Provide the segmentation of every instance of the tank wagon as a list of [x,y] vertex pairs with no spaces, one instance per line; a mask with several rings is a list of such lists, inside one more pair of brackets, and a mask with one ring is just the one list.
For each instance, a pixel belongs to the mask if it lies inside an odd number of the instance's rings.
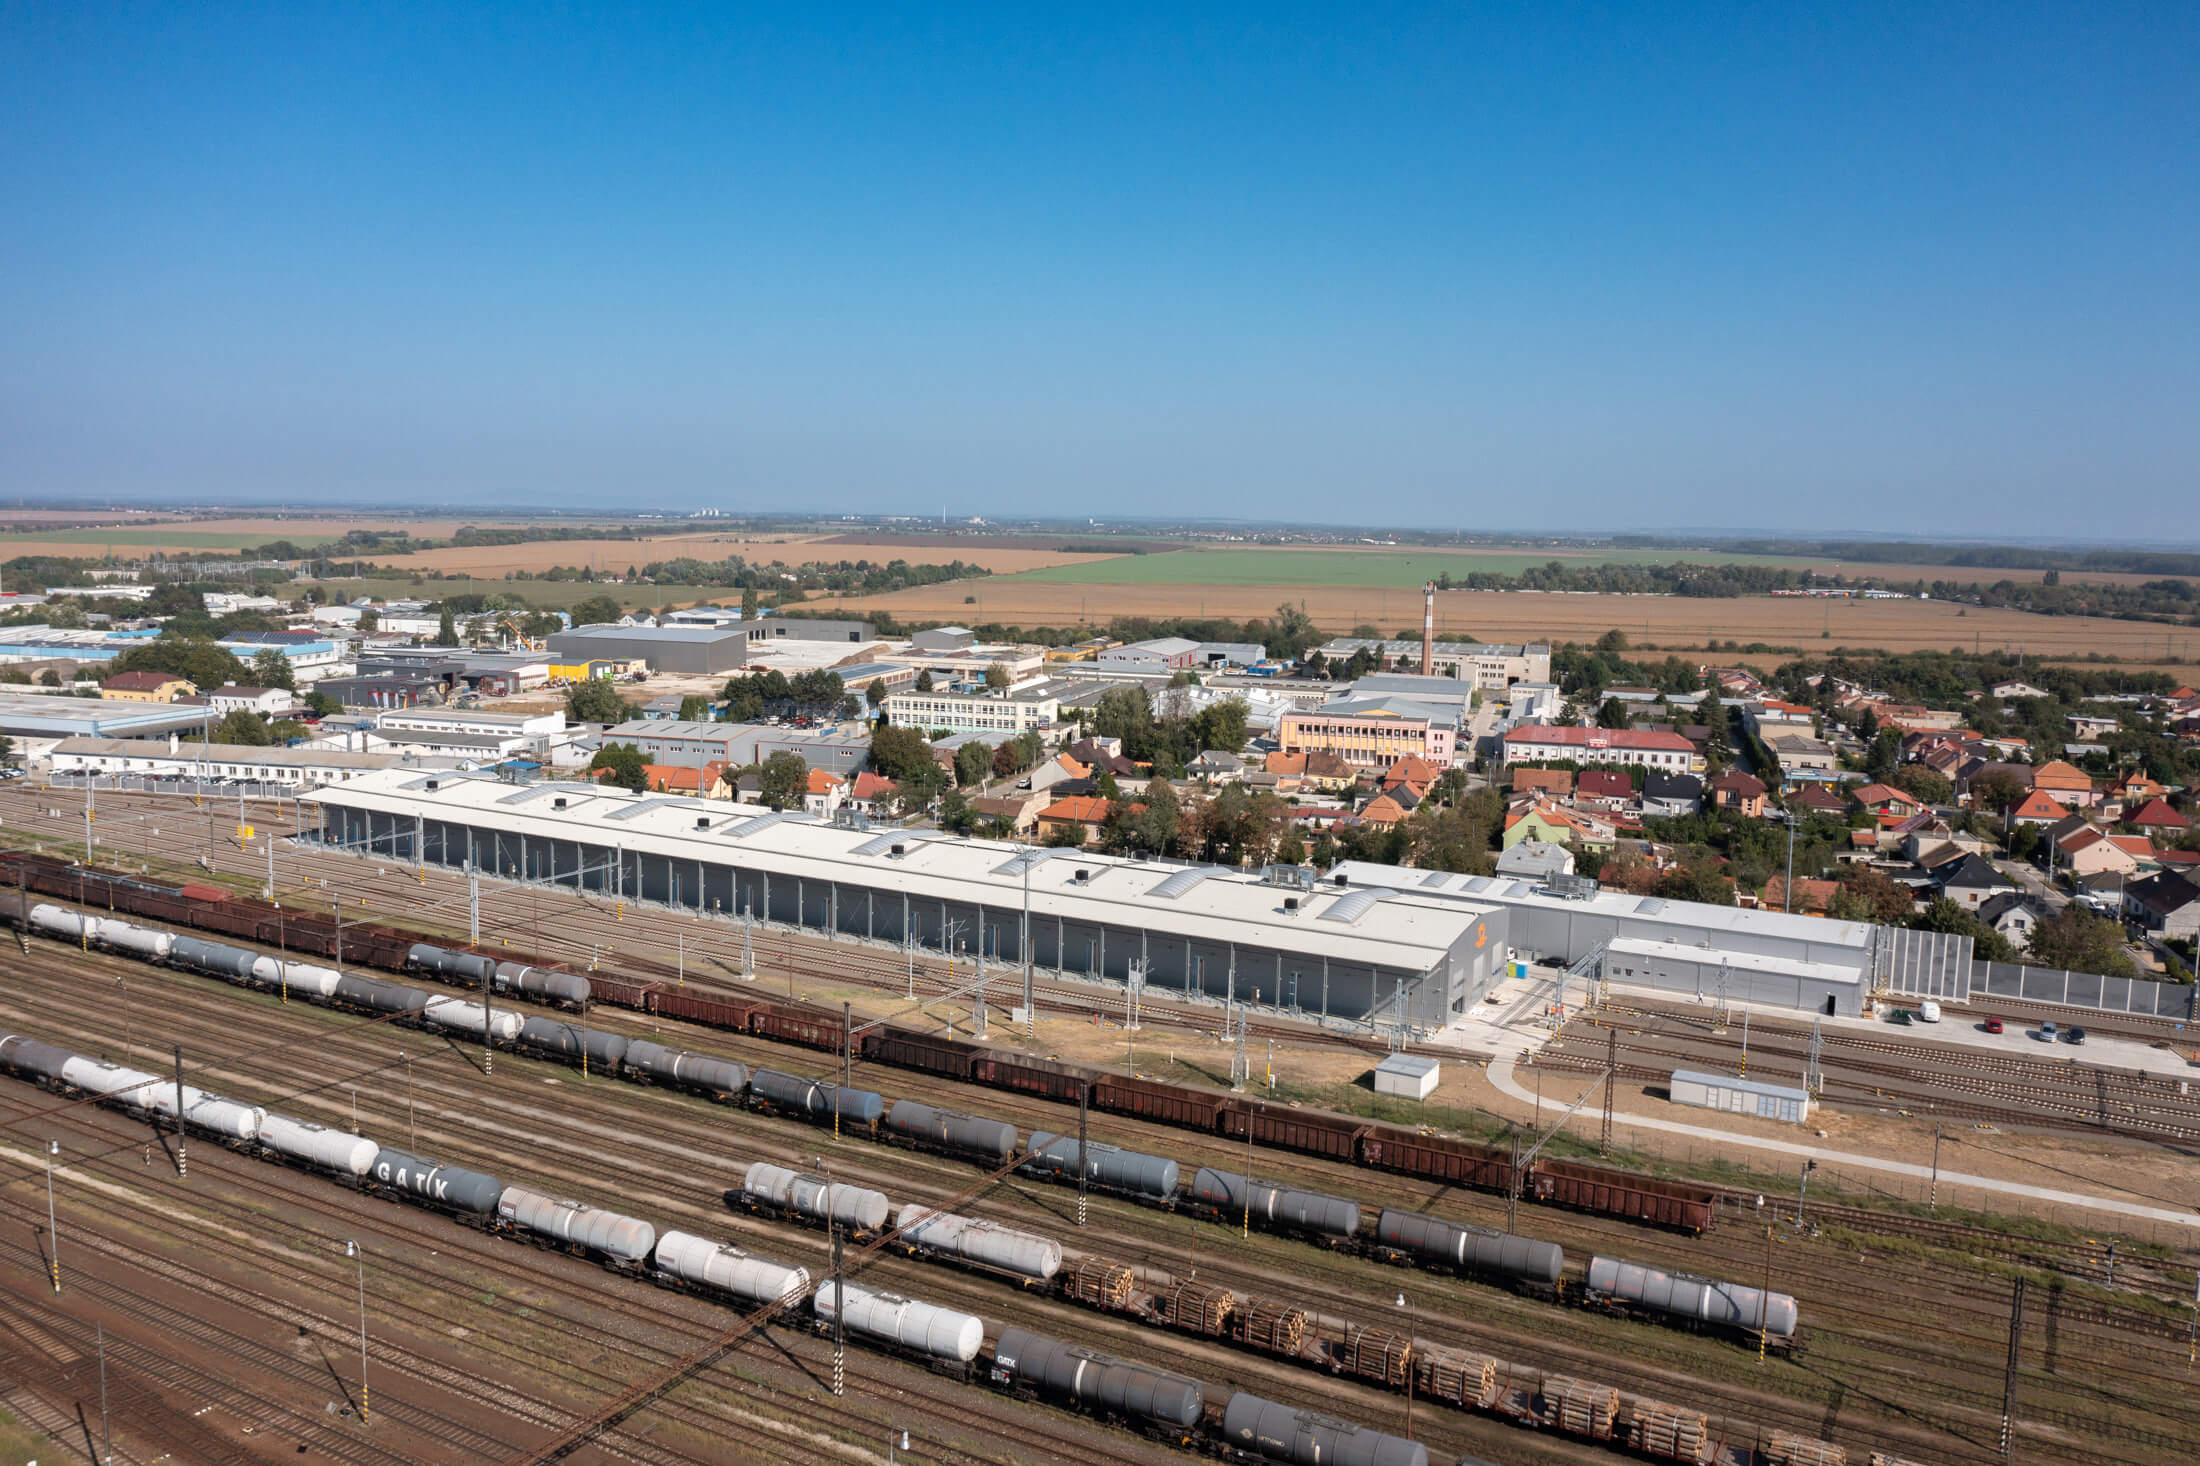
[[495,1208],[500,1222],[625,1270],[636,1270],[650,1255],[657,1241],[653,1224],[517,1186],[503,1188]]
[[1293,1466],[1429,1466],[1425,1445],[1240,1392],[1232,1395],[1224,1408],[1221,1437],[1230,1447],[1263,1460],[1289,1463]]
[[69,1087],[85,1094],[103,1098],[111,1097],[136,1109],[144,1109],[145,1101],[138,1096],[149,1093],[155,1085],[173,1083],[150,1074],[78,1055],[71,1055],[62,1064],[62,1081]]
[[178,936],[170,944],[169,959],[176,965],[239,982],[250,982],[260,954],[228,944],[208,941],[202,938]]
[[261,1123],[258,1138],[261,1147],[281,1159],[309,1168],[357,1179],[367,1177],[381,1148],[374,1142],[352,1134],[301,1121],[276,1113],[267,1113]]
[[748,1094],[756,1107],[782,1110],[815,1121],[832,1121],[837,1114],[840,1123],[874,1130],[886,1107],[883,1097],[873,1092],[842,1088],[833,1084],[768,1069],[757,1069],[750,1073]]
[[1028,1174],[1074,1183],[1082,1174],[1092,1187],[1142,1200],[1173,1202],[1178,1190],[1180,1172],[1176,1160],[1098,1143],[1088,1143],[1081,1157],[1077,1137],[1035,1131],[1030,1139],[1028,1156],[1022,1168]]
[[1490,1229],[1452,1223],[1428,1215],[1386,1208],[1379,1215],[1375,1237],[1382,1248],[1398,1255],[1442,1265],[1462,1273],[1501,1277],[1545,1292],[1553,1298],[1564,1267],[1564,1251],[1559,1245]]
[[525,1020],[515,1040],[515,1046],[567,1062],[588,1072],[617,1076],[631,1040],[621,1034],[579,1026],[559,1020],[531,1017]]
[[334,969],[262,955],[253,962],[250,982],[256,987],[287,993],[295,991],[307,996],[326,999],[333,995],[342,976]]
[[1129,1362],[1011,1326],[1002,1331],[993,1349],[988,1379],[1015,1394],[1130,1423],[1145,1432],[1181,1441],[1200,1425],[1204,1412],[1204,1386],[1198,1381]]
[[858,1236],[874,1235],[884,1230],[891,1205],[882,1193],[827,1180],[766,1162],[756,1162],[748,1168],[740,1194],[742,1203],[752,1210],[817,1223],[830,1222],[849,1229]]
[[894,1136],[931,1147],[975,1157],[989,1164],[1004,1165],[1017,1153],[1020,1132],[1008,1123],[951,1111],[910,1100],[894,1102],[886,1117],[887,1131]]
[[497,961],[494,967],[494,987],[497,992],[513,995],[549,1005],[577,1009],[584,1007],[591,996],[589,980],[571,972],[506,961]]
[[480,1003],[459,999],[437,996],[429,998],[420,1011],[421,1020],[430,1027],[450,1032],[463,1033],[480,1039],[487,1032],[498,1042],[509,1043],[519,1036],[523,1027],[522,1016],[506,1009],[491,1009]]
[[408,968],[453,984],[478,989],[494,977],[497,965],[495,959],[482,954],[450,949],[426,943],[416,943],[408,947],[403,964]]
[[741,1096],[750,1086],[750,1070],[738,1062],[669,1047],[652,1041],[635,1040],[629,1044],[624,1058],[625,1072],[630,1078],[692,1091],[721,1102]]
[[653,1256],[654,1278],[667,1285],[711,1291],[745,1303],[775,1303],[792,1308],[809,1291],[810,1277],[806,1269],[782,1265],[737,1247],[670,1229],[658,1237]]
[[492,1176],[420,1157],[389,1147],[379,1149],[369,1174],[379,1187],[407,1199],[416,1201],[478,1225],[495,1214],[505,1187]]
[[1292,1189],[1235,1173],[1203,1167],[1196,1172],[1189,1201],[1206,1214],[1221,1221],[1249,1218],[1272,1230],[1296,1233],[1332,1243],[1351,1238],[1358,1232],[1361,1218],[1359,1204],[1350,1200]]
[[822,1330],[842,1313],[841,1300],[845,1295],[844,1325],[849,1333],[869,1338],[890,1350],[964,1378],[983,1341],[984,1325],[977,1317],[893,1294],[877,1292],[829,1281],[820,1285],[813,1298],[813,1310]]
[[64,1082],[64,1069],[70,1059],[76,1058],[72,1051],[26,1036],[11,1035],[0,1038],[0,1066],[49,1088]]
[[1063,1255],[1060,1243],[1039,1235],[915,1205],[903,1205],[894,1218],[902,1246],[911,1253],[928,1253],[1003,1273],[1023,1282],[1048,1282],[1061,1270]]
[[1584,1285],[1585,1296],[1620,1311],[1642,1312],[1689,1326],[1754,1337],[1761,1327],[1772,1347],[1788,1347],[1794,1342],[1798,1325],[1798,1308],[1793,1296],[1733,1283],[1717,1281],[1596,1255],[1590,1261]]
[[[189,1085],[180,1086],[180,1119],[194,1128],[227,1141],[250,1141],[256,1137],[265,1114],[264,1110],[225,1099]],[[171,1081],[154,1085],[139,1091],[124,1102],[155,1115],[175,1120],[179,1117],[179,1087]]]

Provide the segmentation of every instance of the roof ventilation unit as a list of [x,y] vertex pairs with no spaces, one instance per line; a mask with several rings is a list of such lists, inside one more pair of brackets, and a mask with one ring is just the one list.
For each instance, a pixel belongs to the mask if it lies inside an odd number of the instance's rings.
[[1334,873],[1333,879],[1336,886],[1341,887],[1349,886],[1349,882],[1347,874],[1341,870]]
[[440,785],[439,781],[431,778],[425,782],[425,788],[429,791],[433,792],[439,789]]
[[1073,879],[1074,883],[1080,885],[1088,885],[1092,878],[1092,871],[1088,868],[1078,868],[1075,872]]
[[705,830],[709,829],[711,822],[711,818],[706,815],[696,817],[695,826],[698,830]]
[[898,858],[906,855],[909,848],[907,842],[895,842],[889,852],[890,856]]
[[556,796],[553,801],[553,809],[562,810],[567,807],[567,798],[564,796]]
[[1283,909],[1286,915],[1295,915],[1300,911],[1301,901],[1298,896],[1285,896],[1283,903]]

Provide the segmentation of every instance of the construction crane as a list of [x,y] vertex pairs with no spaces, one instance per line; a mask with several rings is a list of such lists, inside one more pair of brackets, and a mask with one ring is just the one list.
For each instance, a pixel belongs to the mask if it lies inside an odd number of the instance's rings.
[[510,615],[501,615],[497,623],[498,628],[508,636],[514,644],[531,651],[540,651],[544,649],[541,642],[526,635]]

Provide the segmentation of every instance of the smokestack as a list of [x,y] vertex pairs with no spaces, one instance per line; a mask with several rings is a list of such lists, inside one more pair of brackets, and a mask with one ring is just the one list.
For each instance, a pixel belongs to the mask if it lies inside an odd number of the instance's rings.
[[1433,646],[1435,622],[1435,584],[1433,580],[1424,585],[1424,621],[1420,668],[1421,676],[1433,675]]

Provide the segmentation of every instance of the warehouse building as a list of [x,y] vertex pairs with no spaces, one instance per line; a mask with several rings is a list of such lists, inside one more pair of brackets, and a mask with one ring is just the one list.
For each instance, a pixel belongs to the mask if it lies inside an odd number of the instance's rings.
[[861,726],[813,728],[683,721],[674,719],[640,719],[616,725],[602,734],[598,745],[633,744],[647,762],[699,768],[716,761],[737,768],[760,764],[781,750],[797,754],[809,768],[851,778],[867,765],[869,754],[869,731]]
[[[400,756],[305,747],[283,748],[255,745],[176,743],[166,741],[83,737],[64,740],[53,748],[48,758],[55,777],[94,775],[243,781],[303,790],[346,781],[402,765]],[[415,766],[406,770],[409,776],[420,772]]]
[[0,692],[0,733],[25,740],[58,739],[76,736],[113,737],[146,737],[199,728],[209,720],[210,710],[204,706],[134,702],[103,698],[89,699],[70,696]]
[[1386,1025],[1432,1029],[1458,1018],[1489,991],[1509,951],[1501,909],[1404,891],[1316,888],[1301,868],[1285,867],[1276,876],[949,837],[923,831],[873,831],[750,806],[672,796],[638,796],[593,785],[548,783],[517,788],[493,779],[391,772],[316,794],[327,843],[365,853],[565,885],[738,919],[745,915],[849,938],[964,953],[999,967],[1002,999],[1017,979],[1027,909],[1031,964],[1061,976],[1127,983],[1135,965],[1150,989]]
[[746,664],[748,632],[738,627],[625,626],[612,624],[582,627],[550,634],[547,643],[553,663],[568,665],[594,660],[643,661],[654,672],[711,676],[739,669]]
[[[1550,647],[1546,644],[1487,644],[1438,641],[1431,648],[1430,669],[1434,674],[1457,678],[1473,688],[1502,690],[1517,682],[1548,682],[1550,678]],[[1417,640],[1396,639],[1336,638],[1317,649],[1327,663],[1347,662],[1357,652],[1365,651],[1386,666],[1419,665],[1423,645]]]

